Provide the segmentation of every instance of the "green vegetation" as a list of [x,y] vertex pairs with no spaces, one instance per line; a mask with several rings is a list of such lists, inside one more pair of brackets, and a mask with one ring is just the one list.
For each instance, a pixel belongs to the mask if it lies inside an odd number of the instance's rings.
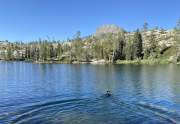
[[141,64],[146,64],[150,65],[159,64],[168,64],[172,63],[172,62],[166,59],[155,59],[151,60],[149,59],[146,59],[142,60],[134,60],[130,61],[126,60],[119,60],[115,63],[118,64],[138,64],[136,65]]
[[79,30],[71,40],[61,41],[41,40],[25,43],[19,42],[11,43],[7,41],[0,41],[0,59],[5,60],[19,60],[36,62],[41,63],[89,63],[98,62],[122,64],[155,64],[180,63],[180,20],[176,26],[173,30],[155,29],[157,28],[151,29],[148,28],[148,23],[144,24],[142,29],[139,29],[134,32],[128,32],[122,29],[115,25],[111,25],[103,26],[98,29],[96,33],[90,36],[82,38]]

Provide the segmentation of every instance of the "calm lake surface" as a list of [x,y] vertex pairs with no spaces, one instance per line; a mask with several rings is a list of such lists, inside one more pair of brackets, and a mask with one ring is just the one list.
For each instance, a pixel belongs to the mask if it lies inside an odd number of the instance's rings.
[[[176,65],[90,65],[86,64],[82,65],[54,64],[36,64],[21,62],[0,62],[0,124],[80,124],[128,124],[135,123],[152,124],[180,123],[180,66]],[[108,97],[104,95],[108,89],[112,92],[112,96]]]

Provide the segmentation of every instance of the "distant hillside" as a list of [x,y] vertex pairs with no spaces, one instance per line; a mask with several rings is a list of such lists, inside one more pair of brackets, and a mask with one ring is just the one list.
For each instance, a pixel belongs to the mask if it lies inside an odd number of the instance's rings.
[[105,25],[98,28],[96,32],[88,37],[81,38],[80,32],[77,32],[76,37],[73,39],[62,42],[56,41],[50,42],[52,41],[45,40],[33,41],[29,43],[11,43],[7,41],[0,41],[0,59],[7,60],[26,60],[40,62],[57,62],[80,63],[84,62],[93,63],[110,63],[127,60],[129,61],[140,60],[147,60],[151,61],[156,60],[164,60],[169,62],[173,62],[175,63],[180,61],[180,29],[178,26],[174,29],[169,30],[159,29],[143,29],[132,32],[128,32],[121,28],[116,25]]

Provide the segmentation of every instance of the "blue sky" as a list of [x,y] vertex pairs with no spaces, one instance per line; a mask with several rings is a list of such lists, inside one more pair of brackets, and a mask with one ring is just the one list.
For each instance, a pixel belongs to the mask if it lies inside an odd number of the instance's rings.
[[0,0],[0,40],[4,40],[7,39],[11,41],[28,41],[35,40],[39,38],[47,38],[48,35],[52,39],[56,39],[64,40],[62,39],[72,38],[75,32],[79,30],[81,31],[83,36],[85,36],[94,33],[97,27],[106,24],[116,24],[121,27],[129,31],[142,27],[144,22],[148,22],[150,27],[154,27],[157,26],[169,29],[174,27],[177,21],[180,17],[180,0]]

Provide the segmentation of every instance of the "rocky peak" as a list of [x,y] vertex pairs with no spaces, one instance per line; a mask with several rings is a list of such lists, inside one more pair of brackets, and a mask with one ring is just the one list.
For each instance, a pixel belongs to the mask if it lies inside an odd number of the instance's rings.
[[113,25],[104,25],[98,28],[97,29],[95,34],[93,35],[97,36],[101,36],[105,34],[111,33],[112,34],[118,34],[119,32],[123,32],[124,30],[116,25],[112,24]]

